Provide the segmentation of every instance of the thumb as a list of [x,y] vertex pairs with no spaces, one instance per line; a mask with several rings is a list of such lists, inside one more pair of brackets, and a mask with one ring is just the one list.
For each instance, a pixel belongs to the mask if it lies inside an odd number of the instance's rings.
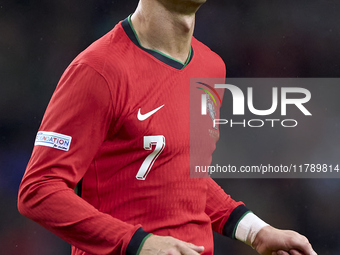
[[187,246],[193,250],[199,253],[202,253],[204,250],[204,246],[198,246],[191,243],[186,243]]

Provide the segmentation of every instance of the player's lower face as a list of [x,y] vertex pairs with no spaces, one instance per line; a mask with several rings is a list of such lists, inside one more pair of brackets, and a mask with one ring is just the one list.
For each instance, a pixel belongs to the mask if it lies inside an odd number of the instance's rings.
[[160,2],[161,2],[166,5],[181,6],[190,6],[191,4],[194,5],[200,5],[206,2],[206,0],[156,0]]

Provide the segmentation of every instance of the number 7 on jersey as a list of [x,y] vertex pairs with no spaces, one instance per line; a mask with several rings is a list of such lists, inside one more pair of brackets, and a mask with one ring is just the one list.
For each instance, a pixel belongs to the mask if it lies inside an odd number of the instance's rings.
[[162,135],[158,135],[156,136],[144,136],[144,141],[143,148],[146,150],[152,150],[152,145],[155,145],[155,149],[147,156],[139,169],[138,174],[137,172],[136,178],[139,180],[145,180],[146,177],[150,171],[154,163],[157,158],[161,153],[163,150],[165,146],[165,137]]

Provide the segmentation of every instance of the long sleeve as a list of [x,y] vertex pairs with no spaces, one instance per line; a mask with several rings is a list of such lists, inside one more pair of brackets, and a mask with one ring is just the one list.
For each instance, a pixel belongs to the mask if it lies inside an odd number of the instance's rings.
[[[75,186],[81,179],[95,157],[98,149],[106,138],[114,117],[111,92],[105,79],[95,70],[85,65],[79,64],[73,64],[65,72],[60,81],[45,113],[30,160],[19,189],[18,206],[20,212],[43,226],[71,244],[87,252],[95,254],[124,254],[131,238],[141,226],[134,226],[123,222],[99,211],[74,193]],[[68,146],[58,147],[58,141]],[[53,142],[47,143],[43,144],[49,140]]]
[[206,212],[211,219],[212,227],[214,231],[227,236],[234,239],[234,236],[238,222],[249,210],[245,206],[243,202],[237,202],[224,192],[222,188],[212,179],[208,177],[207,182],[208,188],[206,206]]

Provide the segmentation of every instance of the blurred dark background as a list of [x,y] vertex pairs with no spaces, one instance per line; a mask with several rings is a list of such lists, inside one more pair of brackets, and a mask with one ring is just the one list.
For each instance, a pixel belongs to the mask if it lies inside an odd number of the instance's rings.
[[[133,12],[138,2],[137,0],[114,1],[100,0],[45,1],[37,0],[0,0],[0,178],[0,254],[51,255],[70,254],[70,247],[60,239],[18,213],[16,207],[16,199],[18,187],[31,153],[36,133],[48,102],[63,71],[76,55],[86,48],[89,44],[110,30],[118,22]],[[332,0],[306,0],[296,1],[290,0],[262,1],[210,0],[198,11],[195,36],[220,55],[226,61],[228,77],[340,77],[339,59],[340,31],[339,13],[340,2]],[[218,183],[237,200],[242,200],[257,214],[271,224],[280,228],[294,229],[306,235],[310,240],[318,254],[340,254],[339,214],[340,210],[340,179],[228,179],[218,179]],[[312,136],[302,131],[289,139],[280,140],[280,152],[284,153],[286,144],[293,144],[300,135],[304,137],[305,141],[317,139],[309,153],[317,156],[324,137],[331,139],[333,134],[324,129],[322,133]],[[221,238],[216,234],[216,254],[257,254],[239,242]],[[338,157],[339,141],[324,145],[328,149],[322,155],[332,154],[332,158]],[[221,139],[222,147],[232,146],[236,139],[224,143]],[[338,127],[338,119],[328,120]],[[245,149],[242,157],[246,158],[250,156]],[[335,100],[338,93],[332,93]],[[259,148],[266,144],[256,144]],[[332,108],[335,113],[340,109]]]

